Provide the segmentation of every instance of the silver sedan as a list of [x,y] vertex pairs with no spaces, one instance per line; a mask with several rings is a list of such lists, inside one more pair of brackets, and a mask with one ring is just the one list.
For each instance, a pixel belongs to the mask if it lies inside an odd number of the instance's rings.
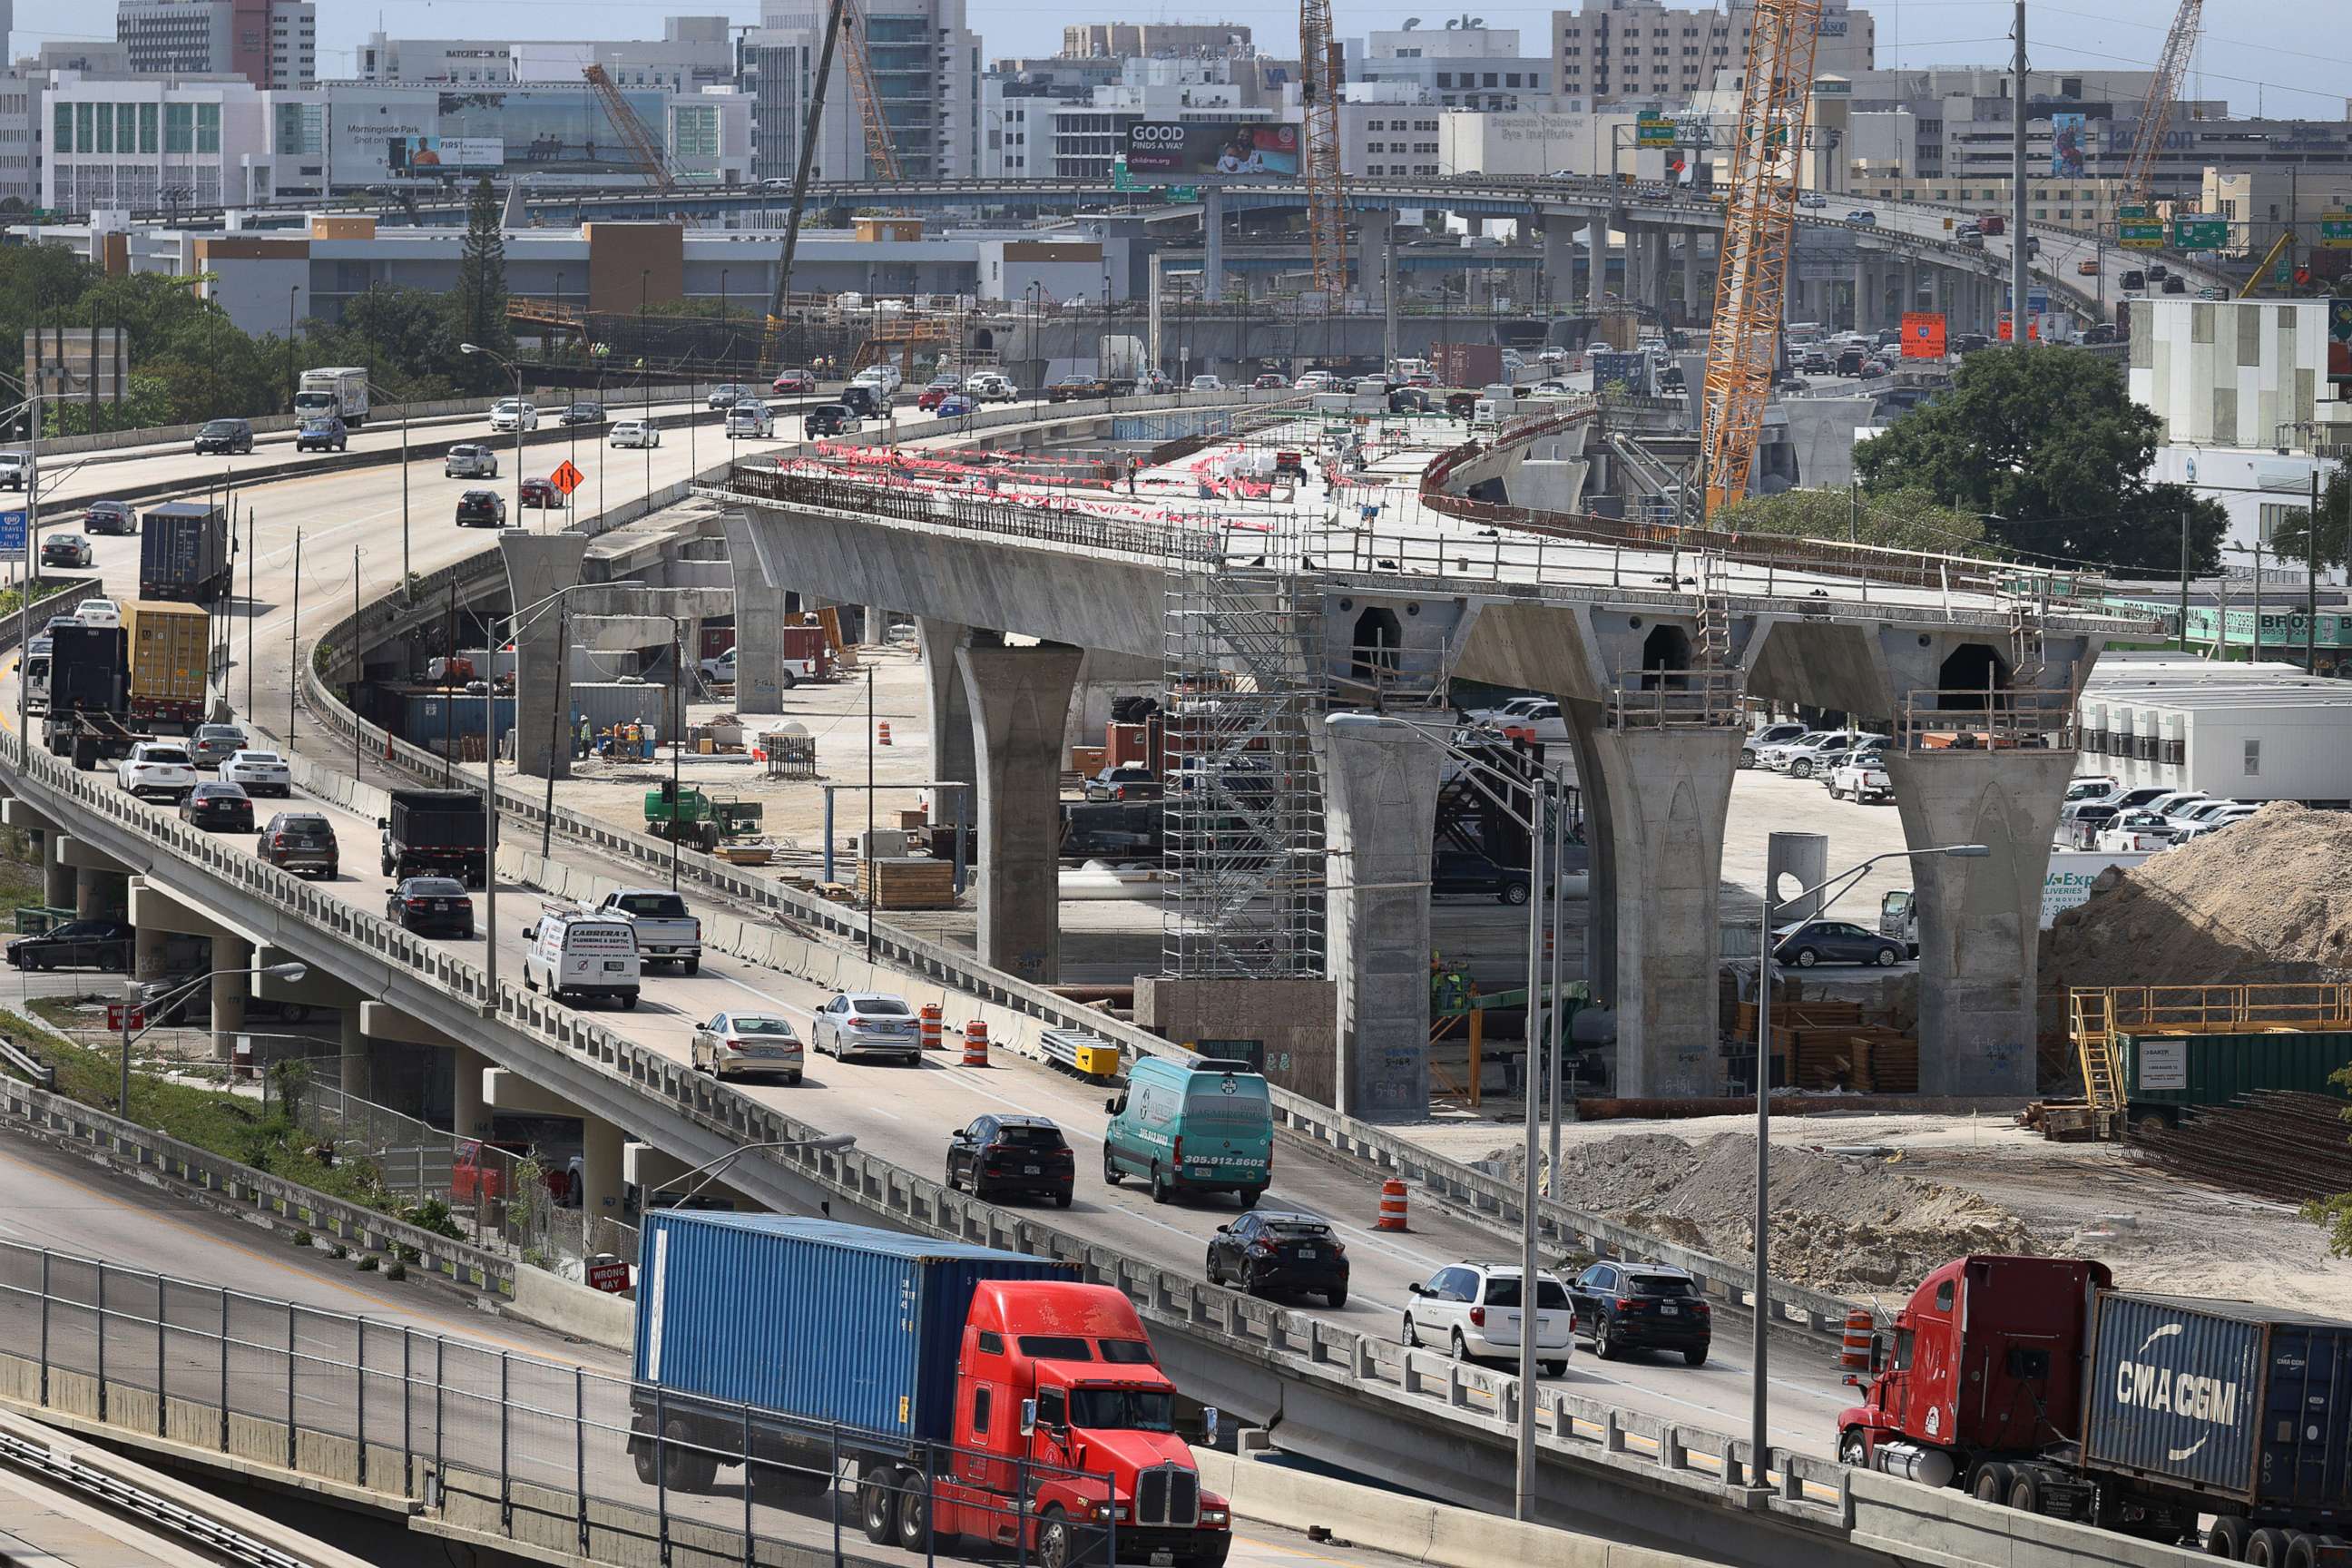
[[772,1014],[720,1013],[697,1027],[690,1042],[690,1062],[694,1070],[707,1072],[718,1079],[774,1076],[792,1085],[803,1080],[804,1048],[788,1019]]

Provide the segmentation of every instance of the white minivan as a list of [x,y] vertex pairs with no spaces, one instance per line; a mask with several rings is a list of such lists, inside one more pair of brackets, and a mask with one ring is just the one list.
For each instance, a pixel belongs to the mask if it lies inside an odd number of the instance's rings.
[[635,929],[627,920],[549,907],[526,934],[531,943],[524,957],[524,981],[527,991],[544,990],[558,1002],[615,1001],[625,1009],[633,1009],[638,1003],[642,969]]

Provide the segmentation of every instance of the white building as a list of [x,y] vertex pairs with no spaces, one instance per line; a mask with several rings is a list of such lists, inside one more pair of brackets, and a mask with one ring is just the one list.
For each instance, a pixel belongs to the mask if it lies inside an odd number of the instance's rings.
[[[964,0],[871,0],[865,7],[863,40],[898,166],[908,180],[969,178],[978,174],[982,152],[981,39],[967,26]],[[761,179],[790,178],[795,166],[827,7],[820,0],[763,0],[761,26],[744,35],[743,67],[756,102],[758,174]],[[814,178],[862,180],[872,174],[862,116],[843,56],[837,51],[826,89],[813,171]]]
[[[1552,35],[1556,90],[1602,105],[1617,100],[1640,99],[1685,100],[1723,85],[1737,87],[1744,70],[1754,5],[1735,0],[1725,5],[1670,8],[1658,0],[1583,0],[1580,9],[1554,11]],[[1813,61],[1816,74],[1849,74],[1875,65],[1874,22],[1869,12],[1850,7],[1846,0],[1826,0]]]
[[1343,99],[1339,116],[1343,171],[1370,178],[1436,176],[1444,173],[1440,125],[1447,117],[1429,90],[1403,81],[1370,82],[1349,81],[1343,85]]
[[144,74],[203,75],[236,74],[260,89],[306,87],[317,81],[315,0],[117,0],[116,37],[129,47],[132,70]]
[[1007,91],[1013,83],[993,71],[982,78],[981,104],[982,141],[977,174],[983,178],[1031,179],[1050,168],[1052,151],[1052,112],[1060,100],[1051,96]]
[[1346,71],[1349,83],[1401,84],[1426,94],[1428,101],[1441,106],[1501,112],[1531,111],[1551,108],[1556,66],[1549,58],[1522,58],[1517,28],[1425,28],[1372,31],[1367,48],[1351,45]]
[[515,40],[394,38],[378,30],[358,52],[356,78],[379,84],[480,84],[578,80],[588,64],[600,64],[620,87],[665,88],[687,94],[733,81],[735,67],[729,19],[723,16],[676,16],[664,18],[663,37],[656,40]]
[[[2112,773],[2128,786],[2200,790],[2216,799],[2288,800],[2333,808],[2352,805],[2352,686],[2284,662],[2242,663],[2201,660],[2192,653],[2110,652],[2100,658],[2077,701],[2084,772]],[[2274,600],[2263,608],[2265,651],[2273,661],[2297,657],[2301,605]],[[2322,612],[2322,633],[2330,643],[2340,635],[2341,612]],[[2227,613],[2251,626],[2252,605],[2233,595]],[[2336,648],[2323,642],[2332,665]]]
[[199,207],[265,204],[276,198],[268,95],[237,77],[84,79],[76,72],[53,73],[44,100],[46,145],[41,174],[41,206],[76,214],[108,208],[152,209],[179,205]]

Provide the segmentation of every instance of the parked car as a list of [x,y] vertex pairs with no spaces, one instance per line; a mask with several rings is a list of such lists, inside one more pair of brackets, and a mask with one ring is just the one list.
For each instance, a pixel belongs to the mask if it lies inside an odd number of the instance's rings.
[[501,400],[491,409],[489,422],[493,432],[507,433],[536,431],[539,422],[538,409],[530,401],[509,398]]
[[247,748],[236,751],[218,765],[220,780],[236,784],[250,795],[290,798],[291,785],[290,767],[282,755],[274,750]]
[[1701,1366],[1706,1362],[1711,1342],[1711,1308],[1688,1272],[1674,1266],[1606,1261],[1588,1267],[1570,1286],[1577,1331],[1591,1342],[1595,1354],[1602,1360],[1617,1360],[1632,1350],[1679,1351],[1688,1366]]
[[117,763],[118,787],[140,798],[162,798],[176,803],[185,798],[197,784],[196,771],[185,743],[180,741],[151,741],[135,742],[128,756]]
[[788,369],[779,373],[772,384],[772,392],[778,395],[813,395],[817,389],[816,379],[812,372],[803,369]]
[[88,535],[136,536],[140,531],[131,505],[120,500],[97,500],[87,504],[81,524],[82,531]]
[[657,448],[661,444],[661,431],[650,423],[640,420],[625,420],[614,425],[609,437],[610,446],[617,449],[635,449]]
[[[1516,1359],[1520,1348],[1524,1276],[1519,1267],[1468,1262],[1440,1268],[1426,1282],[1409,1285],[1402,1337],[1408,1349],[1433,1342],[1447,1348],[1456,1359]],[[1554,1276],[1543,1272],[1538,1276],[1536,1340],[1541,1374],[1557,1376],[1565,1373],[1572,1352],[1575,1314],[1568,1289]]]
[[74,533],[52,533],[43,540],[40,560],[42,565],[87,569],[94,563],[94,549],[89,538]]
[[[212,975],[207,969],[182,969],[140,986],[140,1003],[150,1024],[201,1026],[210,1016]],[[243,1018],[247,1025],[268,1022],[303,1023],[310,1019],[312,1008],[307,1004],[281,1002],[247,994],[243,1005]],[[234,982],[243,988],[244,980]]]
[[1830,775],[1829,792],[1833,799],[1849,799],[1864,803],[1894,799],[1891,780],[1882,757],[1875,750],[1851,753]]
[[606,416],[604,406],[598,402],[583,401],[568,405],[558,416],[558,423],[564,426],[579,426],[598,425],[604,422]]
[[1474,720],[1501,731],[1507,736],[1525,740],[1530,743],[1566,744],[1570,739],[1563,711],[1556,700],[1548,697],[1533,696],[1516,699],[1492,709],[1481,710],[1471,715]]
[[2157,811],[2142,808],[2119,814],[2099,831],[2095,846],[2101,851],[2117,853],[2153,851],[2168,847],[2185,825]]
[[297,433],[296,447],[298,453],[314,450],[343,452],[348,446],[348,428],[338,415],[307,416],[301,421]]
[[486,446],[468,444],[451,447],[445,455],[445,478],[488,479],[498,477],[499,468],[497,455]]
[[2084,817],[2092,806],[2114,807],[2110,815],[2144,806],[2172,792],[2163,785],[2126,787],[2109,780],[2105,791],[2076,795],[2072,784],[2060,808],[2061,823]]
[[1015,1194],[1049,1197],[1060,1207],[1069,1207],[1074,1199],[1075,1155],[1055,1122],[1045,1117],[1006,1113],[983,1114],[950,1135],[943,1178],[950,1190],[969,1189],[976,1198],[990,1200]]
[[196,455],[217,454],[250,454],[254,448],[254,434],[250,423],[242,417],[209,420],[198,429],[193,442],[193,450]]
[[1738,766],[1742,768],[1751,768],[1759,765],[1757,754],[1762,748],[1790,742],[1810,732],[1807,726],[1799,722],[1783,721],[1766,724],[1751,731],[1743,743]]
[[861,417],[843,404],[831,404],[813,407],[803,417],[803,435],[812,437],[837,435],[858,430],[862,425]]
[[719,1013],[697,1027],[690,1040],[690,1068],[722,1080],[734,1078],[776,1077],[793,1086],[803,1081],[805,1049],[789,1020],[778,1015],[760,1013]]
[[711,684],[730,686],[736,684],[738,648],[730,647],[719,656],[700,660],[698,667],[702,679]]
[[6,955],[10,964],[26,971],[45,971],[66,968],[85,968],[128,973],[135,931],[129,922],[119,919],[95,918],[68,921],[39,935],[16,938],[7,943]]
[[1891,966],[1907,956],[1907,949],[1901,943],[1848,921],[1817,919],[1784,927],[1776,933],[1775,962],[1807,969],[1824,963]]
[[707,400],[707,406],[713,410],[729,410],[738,402],[752,395],[751,389],[742,384],[730,383],[722,384],[713,389]]
[[[1291,384],[1293,390],[1313,393],[1319,393],[1332,390],[1336,384],[1337,377],[1328,371],[1309,370],[1300,374]],[[1214,377],[1196,377],[1194,383],[1195,389],[1201,389],[1200,383],[1203,378],[1214,382]],[[1221,389],[1223,384],[1219,383],[1208,390]]]
[[338,877],[340,865],[339,845],[331,821],[314,812],[284,812],[274,815],[258,836],[256,856],[281,869],[299,874],[310,873],[329,880]]
[[455,506],[455,523],[460,527],[484,526],[504,527],[508,521],[507,504],[503,496],[488,489],[477,489],[465,491]]
[[1129,764],[1107,766],[1084,781],[1082,794],[1087,801],[1152,800],[1161,798],[1163,790],[1158,776],[1148,767]]
[[891,1057],[910,1064],[920,1060],[919,1033],[914,1011],[902,996],[878,993],[836,993],[815,1016],[812,1029],[812,1045],[821,1052],[828,1050],[845,1062],[857,1056],[875,1055]]
[[1204,1272],[1211,1284],[1233,1283],[1250,1295],[1270,1296],[1279,1292],[1320,1293],[1333,1310],[1344,1306],[1349,1296],[1349,1268],[1346,1249],[1328,1223],[1316,1216],[1291,1211],[1259,1208],[1219,1227],[1207,1247]]
[[190,751],[194,764],[201,769],[215,769],[236,753],[247,748],[249,742],[245,731],[236,724],[201,724],[191,737]]
[[253,809],[248,794],[237,784],[209,781],[196,784],[181,802],[178,816],[192,826],[213,832],[252,832],[256,824]]
[[421,875],[402,879],[388,894],[384,919],[417,935],[445,935],[470,941],[475,935],[474,908],[464,884],[455,878]]
[[1759,749],[1759,761],[1765,766],[1801,780],[1815,775],[1823,755],[1851,749],[1868,737],[1857,731],[1816,731],[1779,746]]

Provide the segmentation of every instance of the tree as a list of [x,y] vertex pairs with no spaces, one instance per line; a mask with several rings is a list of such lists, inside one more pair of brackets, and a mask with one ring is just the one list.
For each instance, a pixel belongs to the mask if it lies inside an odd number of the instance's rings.
[[[478,178],[468,202],[467,222],[457,287],[448,299],[450,328],[459,342],[471,342],[509,356],[514,346],[507,317],[508,294],[500,204],[488,177]],[[470,356],[460,368],[462,377],[484,391],[506,384],[506,374],[496,363],[479,356]]]
[[2067,347],[1982,351],[1963,359],[1951,391],[1907,414],[1857,451],[1857,465],[1869,489],[1918,486],[1945,505],[1984,514],[1990,539],[2018,552],[2156,573],[2178,572],[2180,564],[2180,516],[2188,514],[2190,571],[2213,571],[2228,521],[2223,508],[2182,486],[2147,480],[2162,426],[2155,414],[2131,402],[2122,374],[2110,362]]
[[[2331,472],[2321,498],[2315,554],[2319,565],[2343,567],[2352,556],[2352,479],[2340,466]],[[2291,511],[2274,529],[2271,548],[2284,563],[2305,561],[2312,552],[2306,539],[2312,514],[2306,506]]]
[[1984,522],[1979,515],[1945,506],[1925,489],[1909,488],[1861,492],[1858,510],[1845,490],[1820,489],[1798,489],[1746,500],[1718,513],[1711,525],[1723,531],[1859,542],[1865,545],[1952,553],[1986,552]]

